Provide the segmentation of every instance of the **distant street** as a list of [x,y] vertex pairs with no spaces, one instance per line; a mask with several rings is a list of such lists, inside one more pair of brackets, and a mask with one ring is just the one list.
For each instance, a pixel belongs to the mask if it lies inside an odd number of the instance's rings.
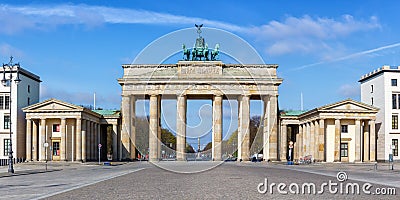
[[[136,162],[113,166],[102,166],[77,164],[63,167],[63,170],[44,173],[34,173],[10,177],[0,176],[0,188],[1,198],[8,199],[30,199],[34,198],[57,199],[267,199],[271,197],[282,199],[336,198],[341,199],[353,198],[360,199],[398,199],[398,195],[371,195],[378,189],[383,188],[387,193],[394,186],[400,186],[400,171],[389,171],[380,166],[383,169],[374,170],[372,165],[327,165],[289,166],[278,164],[252,163],[224,163],[216,167],[213,162],[159,162],[158,166],[145,162]],[[308,194],[308,186],[305,187],[305,194],[291,194],[291,189],[295,191],[295,185],[300,185],[299,193],[302,193],[303,183],[314,183],[316,191],[323,194]],[[346,183],[360,186],[360,194],[354,194],[349,190],[351,194],[346,195]],[[191,171],[199,171],[210,168],[204,172],[184,174],[172,172],[161,168],[182,170],[186,168]],[[340,182],[336,176],[339,171],[346,172],[347,180]],[[320,186],[330,181],[335,186],[330,189],[334,192],[336,189],[336,195],[332,194],[327,185],[322,190]],[[372,191],[370,195],[366,194],[361,189],[368,182],[371,186],[367,191]],[[287,186],[278,190],[278,184]],[[265,185],[270,186],[265,191]],[[340,183],[344,184],[340,190]],[[271,195],[270,188],[274,189]],[[398,187],[396,193],[400,192]],[[56,165],[53,169],[57,169]]]

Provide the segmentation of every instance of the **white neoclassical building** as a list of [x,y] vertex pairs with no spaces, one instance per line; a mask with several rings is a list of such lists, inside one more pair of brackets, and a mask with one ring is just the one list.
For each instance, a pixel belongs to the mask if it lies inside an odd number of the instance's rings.
[[389,154],[393,154],[395,160],[400,160],[399,150],[400,132],[399,124],[400,106],[400,67],[384,66],[380,68],[362,76],[359,81],[361,85],[361,102],[371,105],[380,109],[377,115],[376,121],[377,125],[377,159],[380,161],[385,161],[389,160]]
[[280,117],[280,130],[279,139],[281,160],[288,158],[288,143],[291,141],[295,143],[291,157],[295,160],[311,155],[315,161],[328,162],[372,162],[376,161],[376,141],[375,120],[378,109],[372,106],[349,99],[342,101],[327,105],[307,111],[282,111]]
[[42,161],[46,160],[59,161],[75,161],[82,162],[99,159],[99,144],[101,145],[100,152],[100,156],[102,160],[108,159],[115,160],[121,160],[121,148],[119,127],[120,121],[120,112],[115,110],[97,110],[93,111],[86,108],[55,99],[51,99],[29,106],[23,109],[26,114],[26,131],[24,135],[26,139],[26,161]]
[[[25,158],[25,141],[25,114],[21,109],[27,106],[39,102],[40,77],[30,72],[23,68],[19,68],[19,77],[21,81],[17,85],[15,81],[8,82],[6,86],[0,85],[0,159],[7,159],[9,155],[10,128],[12,133],[13,158]],[[11,73],[14,81],[16,79],[17,68],[13,66],[12,71],[6,68],[5,73],[5,78],[8,79]],[[3,78],[4,69],[0,66],[0,79]],[[11,107],[11,125],[10,123],[10,105]],[[10,83],[12,91],[10,96]]]

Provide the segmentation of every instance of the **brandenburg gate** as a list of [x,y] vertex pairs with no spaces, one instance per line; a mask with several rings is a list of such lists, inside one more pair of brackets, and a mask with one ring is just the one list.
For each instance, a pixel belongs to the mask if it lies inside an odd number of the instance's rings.
[[278,65],[272,64],[227,64],[217,60],[219,44],[213,51],[209,50],[200,34],[192,51],[192,59],[184,46],[184,59],[174,64],[128,64],[122,65],[124,75],[118,81],[122,88],[122,103],[121,107],[122,123],[121,133],[122,151],[122,159],[136,159],[136,126],[135,122],[136,116],[136,101],[140,99],[149,99],[149,161],[158,161],[161,157],[161,99],[177,99],[176,114],[176,160],[181,161],[186,160],[185,150],[186,140],[187,99],[212,99],[212,160],[217,161],[222,160],[222,129],[223,113],[222,104],[223,100],[238,100],[238,160],[250,160],[250,100],[262,100],[263,104],[262,128],[263,140],[263,150],[264,160],[278,160],[278,86],[282,83],[282,79],[277,77],[276,72]]

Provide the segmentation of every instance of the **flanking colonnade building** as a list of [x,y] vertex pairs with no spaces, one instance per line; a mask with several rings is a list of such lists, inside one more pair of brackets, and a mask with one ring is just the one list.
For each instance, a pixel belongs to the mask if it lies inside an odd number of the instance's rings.
[[98,144],[102,144],[100,156],[102,160],[109,158],[113,160],[117,160],[122,157],[119,154],[121,146],[118,138],[120,122],[120,115],[119,111],[107,110],[90,110],[86,108],[55,99],[50,99],[39,103],[31,105],[23,109],[26,115],[26,161],[43,161],[47,160],[54,161],[80,161],[85,162],[91,160],[98,160],[99,156]]
[[313,160],[324,162],[375,162],[376,158],[377,146],[376,142],[377,138],[375,126],[376,114],[380,109],[363,103],[349,99],[327,105],[307,111],[283,111],[280,118],[281,160],[285,160],[289,156],[287,151],[288,147],[288,141],[294,142],[294,147],[292,157],[296,161],[306,156],[311,155]]

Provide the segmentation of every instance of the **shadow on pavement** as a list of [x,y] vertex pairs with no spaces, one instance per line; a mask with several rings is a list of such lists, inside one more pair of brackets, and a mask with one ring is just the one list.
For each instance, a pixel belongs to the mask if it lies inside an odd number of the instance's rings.
[[63,170],[61,169],[53,169],[49,170],[28,170],[15,172],[14,174],[6,173],[0,173],[0,178],[16,176],[27,175],[37,174],[44,173],[59,171]]

